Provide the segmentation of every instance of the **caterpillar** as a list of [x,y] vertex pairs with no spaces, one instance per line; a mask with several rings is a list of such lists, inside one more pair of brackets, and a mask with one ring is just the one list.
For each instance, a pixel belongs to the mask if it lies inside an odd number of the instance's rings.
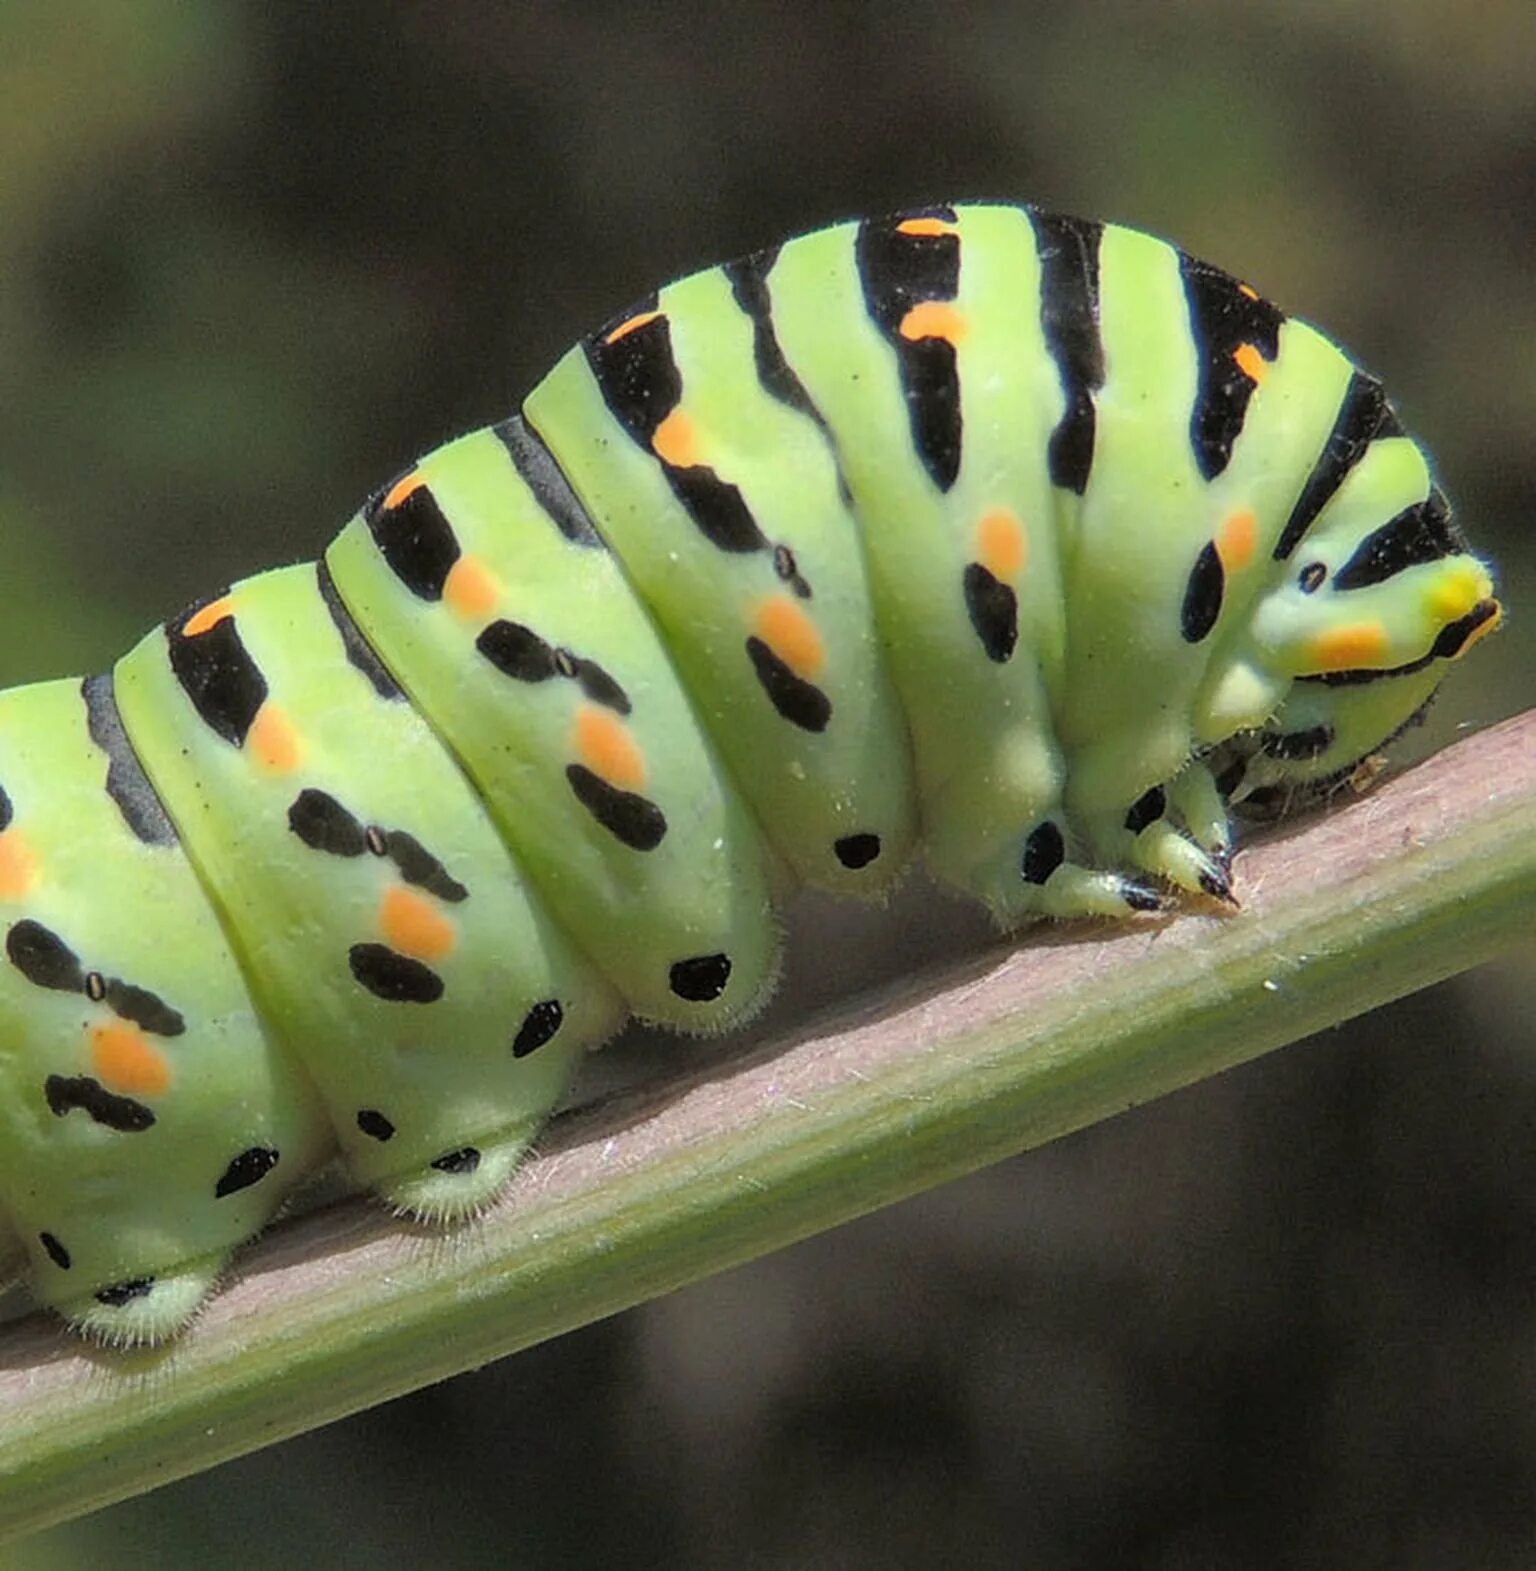
[[43,1304],[108,1343],[158,1342],[187,1324],[237,1245],[262,1228],[295,1184],[339,1154],[356,1183],[428,1221],[471,1217],[505,1183],[587,1052],[631,1014],[687,1032],[716,1032],[750,1017],[776,980],[776,905],[797,884],[878,900],[915,857],[1010,929],[1038,917],[1128,917],[1188,898],[1232,906],[1233,809],[1325,792],[1415,719],[1453,661],[1500,623],[1490,568],[1474,555],[1380,385],[1326,338],[1227,274],[1139,231],[1009,204],[934,206],[827,228],[660,288],[574,346],[507,420],[435,449],[365,503],[320,559],[235,582],[152,632],[107,674],[0,693],[0,1236]]

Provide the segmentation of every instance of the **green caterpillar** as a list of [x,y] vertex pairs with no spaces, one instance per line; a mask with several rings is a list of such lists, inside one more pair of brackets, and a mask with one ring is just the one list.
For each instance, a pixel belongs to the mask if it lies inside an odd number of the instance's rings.
[[1318,791],[1349,772],[1423,709],[1448,665],[1500,621],[1492,584],[1375,379],[1246,285],[1146,234],[1012,205],[969,205],[839,225],[669,285],[569,351],[508,421],[440,447],[367,504],[316,563],[240,582],[151,633],[107,675],[0,693],[0,1240],[28,1264],[38,1298],[109,1342],[156,1341],[185,1325],[235,1246],[262,1227],[291,1187],[339,1151],[355,1180],[424,1219],[469,1216],[506,1181],[586,1052],[633,1014],[693,1033],[724,1029],[761,1005],[779,965],[774,902],[796,883],[878,899],[919,850],[937,877],[989,906],[999,923],[1159,910],[1176,890],[1231,904],[1229,803]]

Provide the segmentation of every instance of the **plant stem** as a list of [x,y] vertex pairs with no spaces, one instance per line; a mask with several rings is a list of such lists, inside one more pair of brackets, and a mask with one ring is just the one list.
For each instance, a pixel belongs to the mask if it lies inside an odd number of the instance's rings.
[[122,1355],[90,1350],[35,1316],[0,1335],[0,1535],[28,1532],[303,1431],[635,1304],[1224,1069],[1524,944],[1536,933],[1536,710],[1472,737],[1347,808],[1270,838],[1238,858],[1239,916],[1191,915],[1118,929],[1078,926],[1044,931],[813,1022],[794,1035],[671,1077],[564,1115],[484,1222],[446,1237],[392,1219],[359,1199],[275,1227],[244,1256],[240,1273],[183,1341],[166,1350]]

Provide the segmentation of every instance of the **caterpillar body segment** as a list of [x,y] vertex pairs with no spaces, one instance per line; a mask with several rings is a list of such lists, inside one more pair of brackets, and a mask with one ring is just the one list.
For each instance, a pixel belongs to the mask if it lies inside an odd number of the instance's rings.
[[[885,890],[911,856],[917,835],[905,725],[874,627],[865,557],[853,505],[842,484],[835,447],[807,404],[769,390],[759,367],[760,344],[741,272],[716,269],[661,291],[655,313],[630,317],[571,351],[529,397],[526,414],[612,545],[672,650],[681,677],[774,849],[801,881],[865,898]],[[760,723],[765,699],[772,721]]]
[[[756,1009],[778,971],[777,927],[765,920],[775,870],[751,816],[702,728],[663,639],[635,595],[618,561],[519,421],[506,428],[474,433],[431,455],[345,529],[327,555],[328,569],[376,649],[455,755],[556,919],[600,964],[633,1013],[686,1030],[717,1030]],[[422,567],[427,541],[440,541],[442,566]]]
[[261,1010],[320,1091],[344,1159],[357,1180],[429,1215],[471,1212],[499,1187],[563,1090],[582,1049],[611,1032],[623,1016],[616,996],[535,899],[476,795],[414,707],[350,660],[314,564],[303,564],[251,578],[151,635],[117,665],[116,684],[122,717],[231,934]]
[[929,208],[826,229],[659,289],[573,347],[509,419],[438,448],[367,502],[321,558],[234,584],[153,632],[106,677],[0,693],[0,1237],[25,1250],[37,1295],[98,1337],[156,1341],[184,1324],[229,1253],[337,1150],[358,1182],[425,1218],[466,1217],[495,1194],[564,1091],[581,1055],[632,1013],[690,1032],[723,1030],[761,1005],[779,967],[775,902],[798,882],[878,900],[915,855],[1010,927],[1036,916],[1117,915],[1159,909],[1180,889],[1231,905],[1232,802],[1285,803],[1346,776],[1422,710],[1451,662],[1499,624],[1492,583],[1374,378],[1245,284],[1138,231],[1003,204]]
[[232,1245],[262,1226],[295,1180],[325,1159],[331,1137],[311,1083],[260,1016],[208,895],[120,730],[108,680],[48,682],[0,694],[0,750],[4,756],[5,828],[0,834],[0,903],[5,929],[0,981],[0,1194],[9,1223],[24,1244],[36,1295],[87,1331],[114,1342],[153,1340],[185,1321],[217,1278]]

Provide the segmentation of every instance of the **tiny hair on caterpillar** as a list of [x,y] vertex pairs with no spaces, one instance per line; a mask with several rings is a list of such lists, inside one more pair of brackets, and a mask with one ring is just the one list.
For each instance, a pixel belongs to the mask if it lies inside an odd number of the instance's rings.
[[761,1007],[779,970],[778,904],[798,885],[878,900],[915,859],[1010,930],[1041,917],[1134,918],[1186,899],[1232,909],[1233,812],[1263,813],[1328,793],[1423,712],[1452,662],[1500,625],[1493,583],[1376,378],[1243,282],[1141,231],[1010,204],[963,204],[838,224],[659,288],[570,349],[509,418],[433,450],[373,496],[315,562],[283,567],[219,589],[147,636],[107,673],[0,692],[0,1251],[23,1265],[35,1297],[89,1336],[115,1344],[165,1341],[189,1322],[236,1248],[265,1225],[297,1184],[339,1156],[352,1182],[426,1222],[470,1218],[503,1188],[590,1050],[634,1016],[691,1034],[725,1031]]

